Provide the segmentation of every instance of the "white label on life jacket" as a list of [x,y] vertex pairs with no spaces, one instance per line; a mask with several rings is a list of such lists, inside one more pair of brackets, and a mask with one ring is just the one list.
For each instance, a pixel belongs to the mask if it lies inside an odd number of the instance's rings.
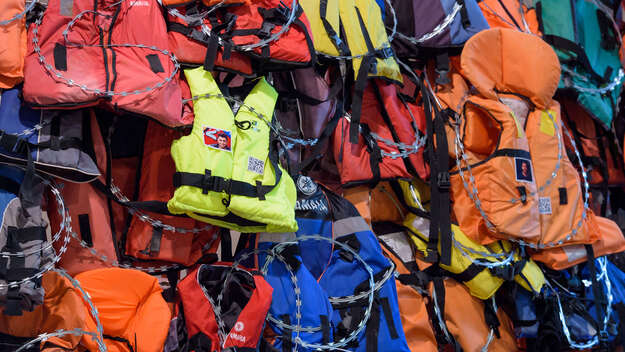
[[248,171],[256,173],[262,175],[264,172],[264,161],[258,159],[251,156],[249,156],[248,159]]
[[539,200],[539,213],[542,214],[551,215],[552,213],[551,200],[549,197],[540,197]]
[[387,246],[391,248],[394,253],[405,263],[411,262],[415,260],[414,254],[404,232],[395,232],[377,236],[387,245]]

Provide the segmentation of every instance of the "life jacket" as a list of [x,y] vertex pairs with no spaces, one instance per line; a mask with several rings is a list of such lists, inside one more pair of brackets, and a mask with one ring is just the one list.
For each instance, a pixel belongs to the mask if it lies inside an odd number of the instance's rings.
[[[506,351],[515,350],[511,326],[505,313],[500,308],[496,313],[485,305],[492,305],[491,301],[482,301],[471,295],[466,287],[448,278],[430,276],[423,270],[427,264],[416,258],[407,235],[402,229],[388,224],[377,223],[373,225],[385,255],[395,264],[395,274],[400,312],[405,333],[411,351],[441,351],[447,345],[460,348],[464,351],[481,351],[486,344],[488,351]],[[499,337],[494,336],[489,343],[489,329],[498,330]],[[497,329],[496,322],[500,324]]]
[[[384,257],[371,229],[347,200],[313,183],[314,187],[299,189],[299,204],[315,205],[296,211],[299,229],[296,234],[298,245],[281,246],[279,242],[296,239],[290,234],[259,234],[258,249],[268,249],[274,247],[294,271],[302,297],[302,326],[320,326],[322,330],[311,336],[300,333],[300,338],[307,343],[326,344],[331,341],[340,342],[353,334],[355,327],[367,325],[346,347],[354,351],[377,350],[409,351],[399,317],[395,284],[392,279],[393,265]],[[269,264],[267,279],[277,292],[279,286],[282,291],[275,298],[269,313],[283,323],[294,324],[297,318],[291,280],[284,263],[274,258]],[[296,336],[294,331],[277,326],[274,320],[270,319],[270,326],[278,336],[283,336],[274,347],[285,349],[285,341],[292,342]],[[371,268],[375,287],[371,313],[367,322],[362,322],[369,303],[369,275],[362,262]],[[266,263],[267,256],[261,253],[258,257],[260,268]],[[317,235],[329,240],[306,238],[310,235]],[[353,254],[335,243],[342,243],[353,251]],[[326,314],[329,307],[331,313],[323,319],[319,314]],[[313,347],[302,346],[304,350],[312,350]],[[334,333],[330,334],[331,326],[335,326]],[[314,298],[303,296],[316,294]],[[308,299],[313,300],[307,307]]]
[[[565,151],[558,104],[552,98],[559,77],[557,60],[553,50],[536,36],[508,29],[498,28],[481,32],[467,42],[461,56],[462,73],[475,89],[470,92],[465,81],[453,74],[453,88],[437,95],[451,109],[443,110],[441,114],[452,114],[460,119],[447,127],[449,154],[456,162],[450,173],[450,184],[454,215],[464,233],[476,243],[488,244],[497,239],[510,239],[535,248],[555,247],[567,244],[585,244],[594,242],[597,238],[588,230],[586,222],[588,210],[582,198],[581,182]],[[445,167],[448,160],[441,160]]]
[[529,33],[540,34],[536,11],[535,8],[529,6],[522,1],[512,0],[479,0],[479,5],[486,20],[491,28],[499,27],[515,29],[524,32]]
[[[577,147],[590,183],[593,194],[592,205],[594,211],[603,216],[608,215],[608,191],[610,187],[625,187],[625,173],[622,152],[612,130],[606,130],[579,104],[570,98],[562,97],[558,100],[562,105],[563,119]],[[569,140],[567,146],[571,160],[578,159]]]
[[425,116],[423,110],[418,105],[408,103],[398,96],[397,88],[393,85],[379,80],[374,80],[367,88],[363,96],[363,113],[360,119],[359,137],[357,143],[353,143],[348,137],[353,122],[349,116],[344,116],[338,123],[333,138],[334,157],[337,163],[343,187],[348,187],[360,184],[375,184],[380,181],[401,178],[409,179],[415,174],[424,179],[428,176],[429,170],[423,159],[423,152],[425,145]]
[[[604,256],[625,251],[625,239],[621,230],[615,222],[607,218],[600,217],[590,213],[590,218],[591,228],[599,239],[591,245],[596,257]],[[587,251],[584,245],[571,245],[558,248],[540,250],[532,254],[533,259],[543,263],[550,268],[554,270],[563,270],[583,262],[587,261]]]
[[25,19],[26,8],[24,0],[11,0],[0,3],[0,26],[1,30],[0,35],[0,51],[2,54],[0,57],[0,89],[10,89],[23,80],[23,75],[24,57],[26,53],[26,17]]
[[313,68],[306,68],[285,72],[278,72],[273,74],[273,84],[279,95],[275,111],[276,119],[284,131],[282,137],[285,141],[287,147],[289,171],[293,174],[297,174],[296,169],[307,168],[312,161],[323,157],[328,151],[328,140],[338,120],[341,108],[341,104],[337,96],[342,88],[341,79],[335,77],[331,84],[332,74],[329,70],[323,75]]
[[[115,217],[112,213],[113,204],[109,204],[109,200],[105,194],[97,189],[95,183],[76,183],[57,180],[56,184],[64,203],[66,216],[71,218],[71,227],[76,236],[71,238],[66,251],[61,257],[58,266],[66,270],[71,276],[87,270],[111,266],[111,261],[119,261],[116,248],[117,242],[116,235],[113,231],[114,227],[121,230],[125,219],[121,216]],[[89,132],[92,138],[95,161],[99,169],[103,171],[103,175],[107,174],[107,149],[104,144],[100,126],[93,111],[90,114]],[[48,215],[52,233],[56,233],[60,230],[64,220],[58,210],[60,205],[54,196],[49,193],[48,198]],[[134,169],[116,163],[112,169],[122,174]],[[53,243],[57,252],[62,248],[62,241],[57,241]],[[126,177],[115,177],[119,184]],[[104,176],[100,176],[100,181],[104,181]],[[102,254],[106,257],[106,261],[101,258]],[[123,190],[127,188],[120,185]]]
[[[417,48],[436,48],[440,49],[460,47],[473,35],[489,27],[478,5],[476,0],[450,1],[441,2],[436,0],[431,1],[407,2],[396,0],[391,0],[397,20],[397,32],[392,44],[395,51],[400,58],[412,58],[423,57],[423,53]],[[387,27],[393,28],[393,16],[389,16],[390,10],[387,10],[387,15],[385,20]]]
[[[291,13],[291,8],[277,0],[262,0],[211,8],[201,7],[199,1],[187,5],[183,11],[168,9],[168,29],[174,53],[177,57],[179,51],[183,56],[183,62],[198,64],[204,64],[204,68],[209,71],[221,67],[227,71],[248,75],[254,72],[279,71],[312,65],[316,61],[308,22],[301,8],[296,8],[294,18],[288,29],[276,39],[264,45],[247,50],[245,48],[258,43],[280,32],[288,21]],[[203,11],[212,11],[206,18],[198,18]]]
[[[42,289],[45,293],[42,304],[38,306],[31,312],[25,312],[20,316],[0,315],[0,345],[3,350],[9,346],[13,352],[22,345],[43,333],[51,333],[60,329],[68,330],[84,327],[87,312],[79,294],[74,291],[70,282],[54,271],[47,271],[41,278]],[[81,337],[70,334],[58,337],[53,335],[45,341],[40,343],[39,350],[43,352],[52,352],[60,349],[77,350]],[[15,341],[14,346],[9,345],[11,340]]]
[[[243,350],[256,351],[260,343],[266,316],[272,301],[272,288],[259,273],[246,270],[238,267],[232,268],[230,263],[216,263],[212,265],[201,265],[187,275],[178,285],[184,319],[188,335],[188,347],[190,351],[210,351]],[[224,337],[219,331],[219,324],[223,324]],[[219,304],[219,296],[223,297]],[[218,311],[216,305],[220,305]]]
[[[104,342],[108,351],[127,352],[139,351],[154,352],[161,352],[167,335],[171,314],[169,308],[161,295],[162,290],[159,285],[156,278],[137,270],[114,268],[106,268],[92,270],[80,273],[75,278],[87,293],[98,312],[98,316],[103,328]],[[81,345],[92,351],[98,350],[96,342],[91,336],[83,335]],[[86,318],[85,331],[96,332],[96,322],[93,316],[89,314]],[[90,307],[85,303],[86,310]]]
[[[487,245],[481,245],[468,238],[456,224],[451,225],[452,234],[451,259],[450,264],[438,263],[439,268],[444,270],[444,275],[453,278],[467,287],[472,295],[483,300],[491,298],[505,281],[515,281],[525,289],[536,294],[540,292],[545,282],[545,278],[540,269],[531,259],[527,258],[521,250],[508,241],[503,240]],[[404,204],[408,214],[399,223],[405,228],[414,247],[420,258],[426,258],[430,249],[431,214],[421,205],[431,203],[423,183],[399,181],[391,186],[397,198],[396,203]],[[436,242],[439,255],[442,255],[443,240],[439,238]]]
[[4,315],[11,316],[17,316],[22,315],[22,311],[32,311],[38,305],[42,305],[44,293],[41,283],[41,278],[37,274],[50,268],[54,255],[53,251],[47,240],[46,230],[47,224],[43,217],[42,204],[44,187],[43,180],[35,174],[33,169],[27,169],[26,173],[11,167],[4,166],[0,167],[0,205],[3,215],[0,230],[0,252],[4,254],[0,261],[0,306],[2,306]]
[[54,176],[75,182],[89,182],[101,174],[92,158],[91,152],[85,137],[89,138],[90,110],[74,111],[50,110],[40,111],[34,110],[22,104],[21,99],[21,89],[16,88],[3,91],[0,97],[0,130],[2,134],[0,141],[0,162],[25,167],[30,156],[37,170]]
[[310,20],[311,29],[314,39],[314,46],[319,55],[327,57],[348,56],[351,60],[354,80],[355,80],[351,105],[353,124],[348,137],[352,143],[358,143],[360,113],[367,110],[362,106],[364,92],[369,78],[381,78],[390,82],[402,83],[402,77],[389,42],[382,18],[382,10],[374,0],[349,0],[321,2],[309,0],[299,2]]
[[[141,162],[138,200],[129,206],[159,222],[158,227],[141,219],[139,214],[134,214],[125,235],[125,250],[127,255],[142,260],[157,260],[178,263],[184,265],[192,265],[200,259],[215,241],[217,228],[185,216],[173,216],[147,210],[151,209],[166,212],[166,203],[174,192],[174,188],[171,180],[175,171],[174,164],[170,154],[170,147],[173,140],[182,134],[150,121],[147,127],[144,142],[143,156]],[[199,232],[195,229],[204,229]]]
[[[177,69],[168,48],[165,24],[157,0],[129,1],[101,0],[94,2],[50,0],[40,25],[35,24],[29,29],[28,54],[25,61],[24,99],[39,108],[79,108],[103,102],[110,108],[148,116],[168,126],[188,125],[193,121],[181,120],[182,103],[180,90],[175,73]],[[142,25],[148,21],[151,29],[147,32]],[[72,23],[66,33],[68,43],[64,38],[64,33],[71,21]]]
[[624,72],[620,62],[619,53],[622,44],[620,34],[613,17],[613,10],[609,6],[614,6],[615,2],[604,4],[579,0],[567,2],[548,0],[540,0],[535,3],[541,32],[543,33],[543,39],[553,47],[562,65],[562,75],[558,88],[569,92],[571,97],[576,100],[585,110],[600,122],[605,129],[610,129],[613,119],[617,112],[617,101],[621,91]]
[[201,68],[184,71],[194,96],[210,94],[214,97],[202,98],[194,103],[195,119],[191,134],[173,142],[171,152],[177,171],[174,175],[175,193],[168,203],[168,209],[173,214],[186,214],[193,218],[219,226],[243,232],[268,231],[294,231],[297,227],[294,216],[295,192],[293,181],[277,162],[277,153],[270,138],[270,126],[277,94],[264,78],[260,78],[235,115],[225,99],[213,96],[221,93],[212,75]]
[[376,187],[371,188],[367,185],[358,186],[345,189],[342,196],[355,206],[361,216],[370,224],[373,222],[390,222],[401,223],[408,212],[396,198],[392,187],[391,182],[380,182]]

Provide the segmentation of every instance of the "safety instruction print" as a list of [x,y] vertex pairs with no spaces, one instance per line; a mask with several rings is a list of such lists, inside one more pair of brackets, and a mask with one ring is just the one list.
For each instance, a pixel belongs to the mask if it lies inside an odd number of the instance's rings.
[[227,151],[231,152],[232,137],[231,131],[214,128],[213,127],[203,126],[203,132],[204,144],[210,148],[214,149]]
[[531,164],[531,160],[522,158],[514,158],[515,162],[515,166],[516,180],[522,182],[532,182],[533,180],[532,169]]

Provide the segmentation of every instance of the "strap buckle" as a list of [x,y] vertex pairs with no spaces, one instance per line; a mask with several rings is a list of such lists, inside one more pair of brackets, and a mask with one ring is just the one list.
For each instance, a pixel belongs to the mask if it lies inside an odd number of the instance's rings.
[[275,27],[274,23],[266,22],[267,21],[263,22],[262,26],[258,31],[258,32],[257,36],[262,39],[268,38],[271,34],[271,32]]
[[383,48],[378,50],[376,56],[377,57],[383,59],[387,59],[395,56],[391,47],[385,47]]
[[439,189],[444,190],[449,190],[451,185],[450,182],[450,175],[448,171],[442,171],[437,173],[437,185]]
[[219,192],[223,192],[229,190],[230,186],[230,181],[231,180],[216,176],[211,176],[211,171],[205,168],[205,174],[204,174],[200,183],[202,191],[202,194],[208,194],[208,191]]

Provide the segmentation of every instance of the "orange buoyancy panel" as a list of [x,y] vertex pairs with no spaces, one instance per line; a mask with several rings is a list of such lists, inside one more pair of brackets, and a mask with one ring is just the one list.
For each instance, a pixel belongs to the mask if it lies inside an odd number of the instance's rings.
[[0,54],[0,89],[6,89],[11,88],[23,80],[23,73],[24,59],[26,52],[26,46],[27,33],[25,23],[25,0],[5,0],[0,3]]
[[[168,334],[171,317],[171,311],[161,294],[162,290],[156,278],[146,273],[136,270],[116,268],[106,268],[87,271],[77,275],[75,278],[89,295],[98,312],[98,316],[103,328],[104,342],[109,352],[132,352],[136,351],[155,352],[161,352]],[[81,344],[91,351],[98,350],[97,344],[91,336],[83,335]],[[96,322],[92,316],[88,315],[86,319],[86,331],[96,332]]]
[[[592,244],[594,256],[598,257],[625,251],[625,238],[621,230],[615,222],[607,218],[596,216],[589,212],[591,226],[590,227],[599,239]],[[587,250],[584,245],[579,244],[577,245],[570,245],[557,248],[539,250],[531,255],[532,259],[542,262],[548,267],[554,270],[563,270],[583,262],[587,261]]]
[[520,241],[533,248],[555,247],[575,243],[593,243],[597,238],[588,230],[586,205],[583,200],[581,182],[564,149],[564,138],[558,104],[552,98],[559,80],[559,63],[553,50],[536,36],[509,29],[496,28],[481,32],[467,42],[461,56],[461,73],[475,89],[471,90],[457,75],[453,74],[451,92],[444,92],[438,96],[462,118],[447,129],[451,157],[457,160],[451,172],[451,189],[454,213],[464,233],[478,243],[487,244],[498,238]]
[[[165,215],[150,211],[143,211],[139,206],[138,211],[142,212],[161,224],[155,225],[140,218],[140,214],[133,215],[126,237],[126,254],[142,260],[158,260],[178,263],[184,265],[192,265],[200,259],[216,238],[218,228],[184,216]],[[174,188],[171,180],[175,171],[175,167],[170,151],[172,141],[181,137],[181,133],[164,127],[154,122],[150,121],[147,128],[141,166],[141,174],[139,186],[139,196],[137,204],[149,204],[153,206],[160,204],[161,209],[166,210],[166,203],[174,193]]]
[[[11,316],[0,314],[0,332],[11,336],[33,338],[43,333],[51,333],[60,329],[69,330],[84,327],[86,314],[88,314],[80,297],[80,293],[74,291],[70,282],[55,271],[48,271],[42,275],[42,284],[45,294],[43,304],[36,307],[32,312],[24,311],[21,316]],[[52,352],[64,350],[76,350],[82,337],[71,334],[61,336],[52,336],[41,343],[41,352]]]

